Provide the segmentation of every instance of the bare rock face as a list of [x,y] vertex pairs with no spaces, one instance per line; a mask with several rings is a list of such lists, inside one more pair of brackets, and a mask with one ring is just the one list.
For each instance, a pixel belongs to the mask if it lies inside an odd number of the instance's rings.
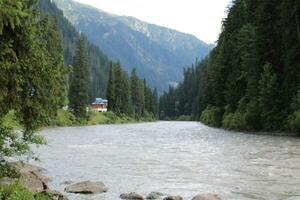
[[70,185],[65,188],[65,191],[69,193],[74,193],[89,194],[93,194],[104,193],[108,191],[108,188],[101,182],[84,181],[82,182],[75,183]]
[[192,200],[222,200],[218,195],[214,194],[200,194],[194,197],[193,198]]
[[165,196],[165,194],[158,192],[152,192],[148,194],[146,198],[147,199],[158,199],[163,196]]
[[169,196],[167,197],[166,197],[162,200],[183,200],[183,198],[179,196]]
[[124,193],[120,195],[121,200],[122,199],[131,200],[143,200],[144,198],[140,195],[134,192],[130,192],[132,193]]

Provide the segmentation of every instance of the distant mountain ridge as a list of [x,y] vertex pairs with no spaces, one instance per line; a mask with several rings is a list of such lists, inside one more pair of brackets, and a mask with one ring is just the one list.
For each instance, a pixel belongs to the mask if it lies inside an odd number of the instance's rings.
[[116,61],[119,60],[128,72],[135,67],[139,75],[147,79],[150,85],[157,88],[161,91],[165,90],[170,84],[174,84],[183,79],[182,71],[184,67],[194,62],[196,58],[201,59],[208,55],[213,46],[205,43],[194,36],[156,25],[147,23],[132,17],[121,16],[113,15],[92,7],[69,0],[53,0],[59,8],[63,10],[64,14],[79,31],[84,33],[90,41],[96,45],[108,55],[112,59]]

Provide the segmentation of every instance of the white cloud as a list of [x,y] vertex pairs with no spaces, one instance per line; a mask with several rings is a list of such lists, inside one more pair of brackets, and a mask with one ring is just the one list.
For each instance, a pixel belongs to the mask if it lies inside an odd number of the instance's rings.
[[132,16],[147,22],[175,29],[183,32],[190,33],[194,35],[205,42],[212,43],[216,41],[220,32],[222,19],[226,16],[227,7],[231,0],[159,0],[76,0],[76,1],[90,5],[114,14]]

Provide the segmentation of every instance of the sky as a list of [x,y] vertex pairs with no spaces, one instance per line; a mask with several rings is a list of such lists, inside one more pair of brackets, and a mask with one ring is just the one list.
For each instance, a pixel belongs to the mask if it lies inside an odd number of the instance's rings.
[[159,25],[174,29],[183,32],[193,34],[198,38],[208,43],[215,43],[221,30],[221,25],[222,21],[226,16],[228,6],[231,0],[74,0],[86,4],[87,4],[113,14],[131,16],[150,23]]

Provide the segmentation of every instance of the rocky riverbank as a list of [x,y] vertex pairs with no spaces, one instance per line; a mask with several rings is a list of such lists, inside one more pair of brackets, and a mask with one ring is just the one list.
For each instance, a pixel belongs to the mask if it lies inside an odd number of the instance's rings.
[[0,185],[10,185],[20,183],[24,188],[30,192],[38,194],[44,194],[50,197],[51,200],[67,200],[69,199],[59,192],[54,190],[51,190],[48,185],[48,182],[52,180],[41,173],[46,170],[45,169],[32,165],[21,162],[13,162],[9,164],[15,169],[15,171],[20,175],[18,179],[14,178],[10,178],[6,177],[0,178]]
[[[45,172],[45,169],[32,165],[20,162],[13,162],[9,164],[11,164],[16,170],[20,175],[19,179],[15,179],[6,177],[0,179],[0,185],[6,185],[13,184],[19,181],[28,191],[36,193],[46,194],[50,196],[51,200],[67,200],[68,198],[58,191],[52,190],[48,187],[48,182],[52,180],[41,173]],[[82,194],[97,194],[102,193],[109,192],[109,188],[105,186],[105,184],[101,182],[84,181],[75,183],[71,181],[66,181],[62,184],[66,185],[65,192],[69,193]],[[151,192],[145,197],[135,192],[129,192],[120,194],[120,199],[129,200],[159,199],[168,200],[183,200],[182,196],[174,196],[166,194],[159,192]],[[220,196],[213,194],[200,194],[192,198],[192,200],[221,200]]]

